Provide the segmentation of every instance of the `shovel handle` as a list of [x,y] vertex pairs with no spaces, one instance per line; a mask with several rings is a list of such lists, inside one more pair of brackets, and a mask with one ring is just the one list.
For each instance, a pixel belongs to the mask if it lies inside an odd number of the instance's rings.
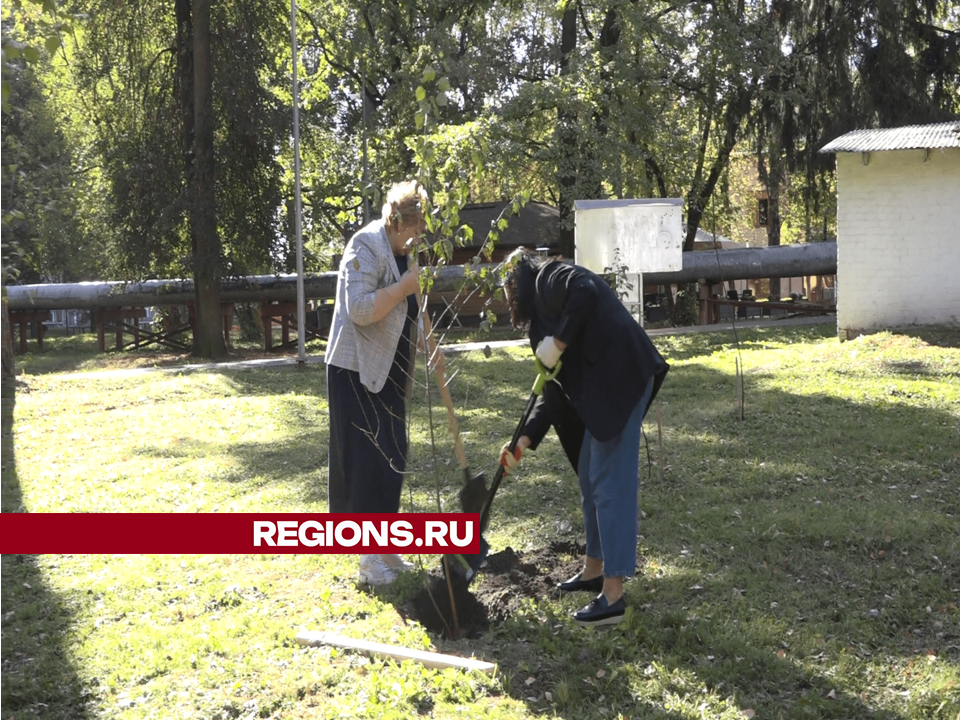
[[[490,511],[494,497],[505,474],[505,467],[500,463],[495,474],[481,514],[480,529],[481,534],[485,531],[488,524]],[[511,440],[508,446],[508,452],[513,453],[522,434],[523,430],[537,400],[537,393],[532,393],[528,400],[525,410],[514,432]]]
[[557,376],[561,368],[562,361],[558,360],[556,366],[551,370],[545,366],[538,356],[535,360],[538,373],[531,392],[535,395],[541,394],[547,382],[554,380]]
[[[513,453],[522,434],[524,428],[535,405],[537,398],[542,392],[546,383],[555,379],[561,368],[561,364],[559,360],[553,369],[547,369],[540,359],[536,357],[536,363],[538,374],[523,414],[514,432],[508,447],[508,452]],[[481,514],[480,529],[481,535],[485,530],[489,520],[489,515],[493,500],[504,475],[505,469],[501,463],[498,467]]]
[[[437,385],[446,408],[448,421],[453,436],[455,451],[462,469],[468,470],[468,463],[460,436],[452,398],[446,381],[444,369],[438,367],[435,372]],[[428,313],[424,312],[423,316],[424,332],[424,337],[428,351],[428,366],[435,353],[439,352],[433,332]]]

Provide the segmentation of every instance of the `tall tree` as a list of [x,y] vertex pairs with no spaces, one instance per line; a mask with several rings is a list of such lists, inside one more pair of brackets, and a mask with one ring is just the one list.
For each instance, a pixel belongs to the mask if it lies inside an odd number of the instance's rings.
[[[560,226],[559,231],[559,252],[570,259],[575,256],[574,205],[578,194],[576,190],[578,172],[581,168],[579,148],[580,148],[578,125],[574,106],[559,102],[557,109],[557,141],[559,152],[557,163],[557,180],[559,187]],[[559,73],[561,80],[568,79],[573,75],[578,36],[577,0],[568,0],[563,4],[560,22],[560,54]]]
[[804,238],[810,240],[824,237],[823,227],[814,228],[811,218],[824,215],[824,208],[833,206],[833,156],[820,156],[818,151],[826,142],[854,128],[920,124],[954,119],[960,111],[960,32],[954,3],[937,0],[902,2],[887,0],[838,3],[833,0],[806,2],[780,0],[772,5],[770,27],[778,37],[752,124],[761,178],[770,196],[770,244],[778,244],[780,228],[779,195],[787,174],[797,174],[798,200],[803,204]]
[[[76,142],[85,144],[84,153],[96,170],[90,177],[99,184],[96,201],[82,204],[79,215],[86,223],[101,214],[111,219],[97,226],[116,250],[108,254],[111,276],[125,278],[193,276],[204,291],[197,304],[201,326],[221,329],[220,309],[210,289],[224,272],[232,275],[288,270],[282,250],[288,243],[277,220],[285,180],[279,152],[289,139],[289,115],[276,91],[284,77],[283,55],[274,48],[287,48],[288,14],[252,0],[239,0],[200,7],[210,18],[206,69],[194,62],[193,6],[190,0],[162,4],[80,0],[73,9],[86,12],[90,22],[78,22],[58,58],[55,102],[61,128]],[[198,98],[194,72],[204,73],[207,92]],[[206,354],[223,352],[207,343],[197,351]]]
[[215,178],[213,90],[213,70],[211,58],[210,19],[211,0],[193,0],[193,24],[194,108],[194,156],[192,177],[188,178],[190,193],[189,213],[194,252],[194,272],[197,315],[194,336],[194,353],[205,358],[219,357],[225,353],[220,304],[220,282],[221,278],[220,247],[217,224]]

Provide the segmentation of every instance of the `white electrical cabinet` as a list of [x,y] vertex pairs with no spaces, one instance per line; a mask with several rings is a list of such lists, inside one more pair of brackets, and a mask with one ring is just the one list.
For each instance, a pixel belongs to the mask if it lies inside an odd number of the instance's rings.
[[575,263],[598,273],[625,273],[617,288],[625,304],[630,307],[642,325],[643,284],[641,275],[646,272],[669,272],[682,270],[683,224],[682,218],[683,200],[678,198],[658,199],[575,200]]

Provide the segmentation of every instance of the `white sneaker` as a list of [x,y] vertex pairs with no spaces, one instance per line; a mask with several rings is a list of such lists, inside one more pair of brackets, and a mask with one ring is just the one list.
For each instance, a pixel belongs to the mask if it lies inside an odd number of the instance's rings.
[[415,566],[413,563],[403,560],[401,556],[397,554],[381,554],[380,557],[382,559],[389,569],[395,572],[408,572],[413,570]]
[[360,555],[359,568],[359,574],[361,581],[372,586],[381,586],[391,584],[396,578],[396,573],[388,567],[380,555]]

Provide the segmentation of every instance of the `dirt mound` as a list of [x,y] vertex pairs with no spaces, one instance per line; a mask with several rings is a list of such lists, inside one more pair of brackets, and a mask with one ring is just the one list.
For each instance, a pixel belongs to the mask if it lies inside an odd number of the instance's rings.
[[[431,572],[426,585],[410,603],[408,616],[420,622],[429,631],[452,638],[454,626],[459,625],[461,636],[476,637],[488,629],[491,622],[499,622],[511,616],[525,599],[549,597],[556,593],[555,585],[578,572],[582,565],[583,548],[570,541],[556,541],[544,548],[540,548],[522,556],[509,547],[486,558],[477,577],[469,585],[460,577],[453,574],[449,588],[441,567]],[[451,588],[453,592],[456,622],[450,600]]]

